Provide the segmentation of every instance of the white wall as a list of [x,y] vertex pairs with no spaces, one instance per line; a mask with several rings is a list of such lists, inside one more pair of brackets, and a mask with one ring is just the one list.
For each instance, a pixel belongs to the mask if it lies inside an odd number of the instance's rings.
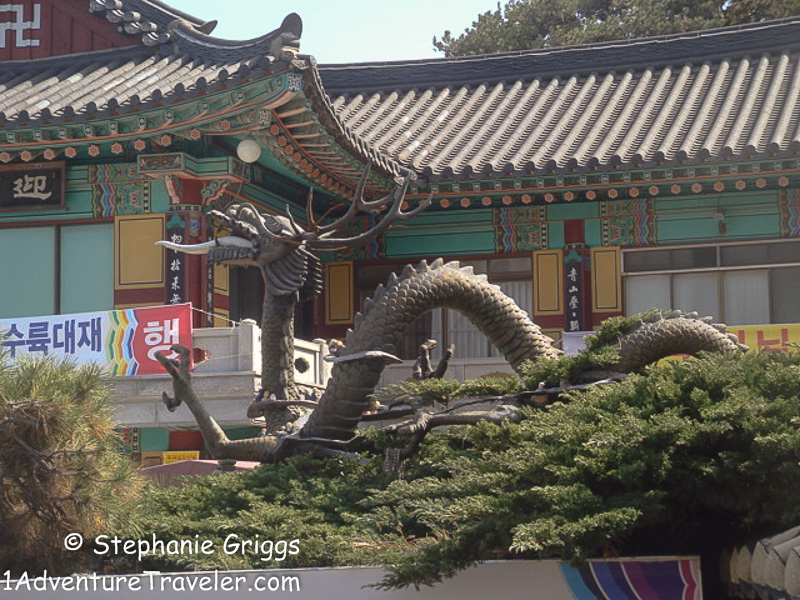
[[[456,577],[431,588],[382,591],[365,587],[381,580],[384,571],[376,567],[247,571],[211,573],[187,573],[158,576],[99,577],[88,585],[91,591],[63,591],[60,586],[58,591],[39,592],[25,588],[8,590],[6,581],[0,578],[0,597],[16,600],[51,598],[55,600],[79,600],[100,598],[112,596],[117,600],[220,598],[240,599],[257,598],[304,600],[418,600],[422,598],[438,600],[487,600],[492,598],[558,600],[575,600],[564,580],[558,561],[503,561],[486,563],[466,570]],[[238,591],[224,591],[221,587],[223,577],[231,578],[229,586],[232,590],[238,577]],[[258,591],[257,587],[268,588],[271,582],[279,591]],[[200,591],[201,580],[204,576],[209,591]],[[104,585],[118,587],[119,591],[102,591]],[[280,591],[280,585],[293,586],[295,591]],[[195,586],[195,591],[188,591],[192,581]],[[129,590],[131,583],[139,589]],[[57,582],[50,580],[51,588]],[[217,590],[212,589],[216,580]],[[98,592],[92,591],[95,584]]]

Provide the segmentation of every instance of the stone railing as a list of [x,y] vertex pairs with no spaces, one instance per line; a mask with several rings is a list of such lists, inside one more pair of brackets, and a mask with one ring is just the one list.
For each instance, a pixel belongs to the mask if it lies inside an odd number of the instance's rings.
[[[445,376],[446,379],[455,379],[461,381],[472,379],[495,373],[501,373],[514,374],[513,370],[503,357],[486,357],[482,358],[452,358]],[[391,364],[386,367],[379,382],[379,386],[387,385],[408,379],[412,377],[412,372],[415,361],[409,360],[399,363]],[[438,359],[432,360],[434,367]]]

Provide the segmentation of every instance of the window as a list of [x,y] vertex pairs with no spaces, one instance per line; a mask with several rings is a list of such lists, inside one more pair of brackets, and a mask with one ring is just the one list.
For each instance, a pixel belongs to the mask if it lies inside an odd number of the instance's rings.
[[109,224],[37,227],[0,230],[0,254],[6,259],[0,263],[0,318],[22,317],[113,309],[113,226]]
[[770,322],[769,279],[769,272],[766,268],[761,270],[733,271],[723,272],[723,294],[725,301],[725,321],[738,325],[746,325],[765,324]]
[[712,247],[700,247],[698,248],[684,248],[652,250],[636,252],[627,252],[623,253],[624,270],[629,273],[638,272],[709,268],[716,266],[716,250]]
[[21,317],[53,314],[55,310],[55,227],[50,227],[0,230],[0,255],[4,258],[0,263],[0,317]]
[[732,325],[746,325],[800,322],[800,304],[796,301],[800,290],[800,241],[784,241],[736,244],[702,247],[630,250],[624,252],[626,313],[630,315],[654,308],[692,310]]
[[64,314],[112,309],[114,305],[113,288],[113,226],[105,225],[80,225],[59,227],[60,241],[60,300],[59,313]]
[[800,318],[798,314],[800,305],[800,267],[788,267],[772,270],[769,287],[773,322],[778,323],[786,323],[797,322]]
[[671,275],[644,275],[625,279],[625,294],[627,314],[637,314],[655,308],[671,308]]
[[673,307],[686,311],[694,310],[705,315],[720,315],[719,307],[718,278],[717,273],[695,273],[674,275],[672,283],[673,291]]

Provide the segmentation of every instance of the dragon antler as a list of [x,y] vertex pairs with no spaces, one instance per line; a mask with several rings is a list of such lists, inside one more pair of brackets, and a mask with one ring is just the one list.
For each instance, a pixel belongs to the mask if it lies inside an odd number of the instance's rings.
[[[412,171],[407,171],[402,182],[388,195],[373,201],[366,201],[363,196],[371,166],[369,162],[357,185],[353,200],[345,214],[332,222],[322,226],[314,219],[312,207],[313,194],[310,190],[307,206],[307,215],[311,230],[293,235],[291,241],[307,243],[311,248],[326,250],[363,244],[381,234],[396,222],[412,218],[428,207],[432,200],[432,195],[425,199],[413,210],[405,212],[401,209],[408,186],[415,177]],[[353,237],[343,238],[331,237],[343,229],[360,212],[376,212],[391,204],[388,213],[378,224],[368,231]],[[327,211],[320,220],[325,218]]]

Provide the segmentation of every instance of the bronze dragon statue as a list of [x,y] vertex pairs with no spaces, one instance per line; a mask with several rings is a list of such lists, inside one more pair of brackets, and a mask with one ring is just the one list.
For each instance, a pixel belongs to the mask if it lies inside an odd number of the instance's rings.
[[[556,359],[560,354],[551,341],[516,303],[488,280],[456,262],[444,263],[441,259],[406,267],[399,276],[393,274],[366,303],[335,357],[330,381],[317,404],[299,398],[294,379],[294,311],[297,302],[322,291],[321,264],[313,252],[360,245],[384,232],[393,224],[413,217],[429,205],[430,197],[408,212],[402,210],[404,195],[413,175],[407,175],[388,196],[370,202],[363,199],[368,170],[361,177],[352,203],[342,216],[322,225],[314,219],[310,194],[307,211],[308,229],[301,227],[294,218],[262,213],[247,202],[209,214],[214,221],[232,234],[203,244],[186,247],[162,242],[166,246],[185,252],[206,253],[211,262],[259,267],[265,284],[262,324],[262,394],[280,407],[311,407],[295,430],[231,442],[192,391],[188,349],[176,346],[180,360],[159,359],[173,379],[174,400],[164,393],[165,401],[170,408],[185,403],[192,412],[214,458],[272,462],[301,451],[324,455],[343,453],[372,403],[371,396],[387,363],[400,360],[395,355],[408,326],[426,312],[441,307],[459,310],[486,336],[516,370],[527,359]],[[636,371],[661,358],[676,353],[694,354],[701,351],[738,351],[744,348],[724,327],[694,314],[675,312],[665,316],[657,314],[628,331],[618,339],[619,361],[612,370],[624,373]],[[505,404],[491,411],[433,416],[427,425],[477,422],[481,420],[501,421],[520,414]],[[371,230],[352,237],[334,237],[361,211],[386,213]]]

